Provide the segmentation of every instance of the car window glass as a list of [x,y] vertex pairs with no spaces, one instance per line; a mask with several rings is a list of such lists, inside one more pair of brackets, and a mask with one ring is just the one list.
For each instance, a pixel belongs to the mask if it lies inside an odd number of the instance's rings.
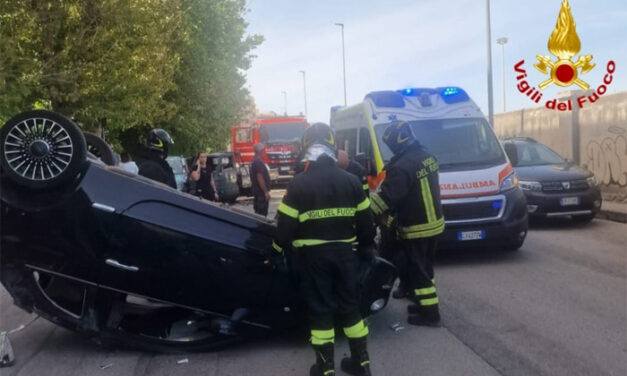
[[368,157],[372,156],[372,144],[370,136],[370,133],[368,128],[363,127],[359,129],[359,148],[358,153],[363,153]]
[[564,160],[556,153],[547,147],[541,144],[538,144],[525,142],[525,143],[517,143],[518,157],[519,159],[518,166],[527,166],[538,165],[557,164],[564,163]]
[[357,129],[348,129],[342,130],[337,132],[336,135],[340,149],[344,150],[348,153],[349,157],[353,157],[356,153],[357,143]]

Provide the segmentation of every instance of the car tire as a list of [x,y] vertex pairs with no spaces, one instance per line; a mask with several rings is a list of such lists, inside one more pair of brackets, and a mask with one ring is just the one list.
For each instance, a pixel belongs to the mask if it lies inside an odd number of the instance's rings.
[[114,154],[108,144],[102,139],[96,135],[88,132],[83,133],[87,146],[87,151],[91,153],[99,159],[108,166],[112,166],[116,164]]
[[85,139],[79,127],[70,120],[54,112],[43,110],[33,110],[21,113],[8,120],[0,131],[0,162],[4,176],[20,186],[32,189],[46,189],[59,186],[75,178],[86,161],[87,150]]
[[588,223],[592,221],[595,217],[597,215],[594,213],[591,214],[581,215],[572,216],[572,220],[579,223]]

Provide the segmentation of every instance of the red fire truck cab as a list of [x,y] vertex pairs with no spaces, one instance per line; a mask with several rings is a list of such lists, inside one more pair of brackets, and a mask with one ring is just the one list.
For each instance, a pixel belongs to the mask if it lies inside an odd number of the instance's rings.
[[240,156],[243,163],[248,164],[254,156],[253,147],[256,143],[262,143],[266,145],[264,152],[264,162],[272,169],[276,169],[280,178],[290,178],[294,173],[295,159],[298,154],[302,136],[308,124],[306,118],[302,117],[269,117],[267,118],[258,118],[251,126],[237,127],[232,127],[232,151]]

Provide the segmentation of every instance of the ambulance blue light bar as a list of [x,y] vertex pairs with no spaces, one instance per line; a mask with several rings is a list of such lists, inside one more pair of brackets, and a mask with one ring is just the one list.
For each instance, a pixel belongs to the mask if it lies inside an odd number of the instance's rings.
[[452,104],[466,101],[470,100],[468,94],[462,89],[458,87],[442,87],[437,89],[446,104]]

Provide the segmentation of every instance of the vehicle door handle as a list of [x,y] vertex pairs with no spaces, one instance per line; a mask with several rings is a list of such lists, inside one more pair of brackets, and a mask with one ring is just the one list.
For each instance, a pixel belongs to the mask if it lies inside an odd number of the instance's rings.
[[136,266],[132,266],[126,265],[120,263],[116,260],[110,259],[106,259],[105,263],[108,265],[127,271],[137,272],[140,269]]

